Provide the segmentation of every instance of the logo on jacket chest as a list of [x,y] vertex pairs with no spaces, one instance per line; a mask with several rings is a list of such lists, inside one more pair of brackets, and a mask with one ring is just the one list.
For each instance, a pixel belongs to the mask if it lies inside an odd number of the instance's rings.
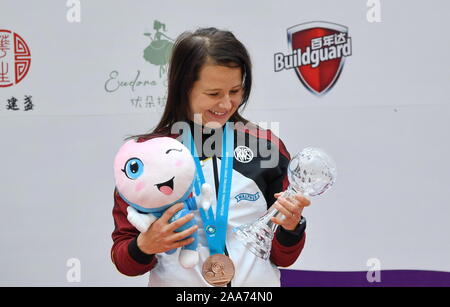
[[239,202],[243,200],[250,201],[255,201],[259,199],[260,197],[260,196],[259,192],[258,192],[254,194],[246,193],[241,193],[235,196],[235,200],[236,198],[237,202]]
[[254,156],[253,152],[249,147],[245,146],[239,146],[235,148],[234,152],[234,156],[236,160],[242,163],[248,163],[252,160]]

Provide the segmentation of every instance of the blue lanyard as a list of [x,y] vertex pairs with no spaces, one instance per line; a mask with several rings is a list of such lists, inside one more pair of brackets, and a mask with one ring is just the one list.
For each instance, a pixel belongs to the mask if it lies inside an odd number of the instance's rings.
[[[222,152],[220,179],[216,211],[216,217],[214,217],[214,213],[211,207],[206,212],[203,208],[199,208],[200,213],[203,223],[207,240],[211,255],[218,254],[224,254],[226,235],[227,230],[228,212],[231,190],[232,176],[233,168],[234,132],[231,123],[226,123],[223,131]],[[201,192],[201,186],[206,182],[190,129],[187,131],[183,131],[183,144],[190,150],[195,162],[196,168],[196,172],[194,180],[194,190],[197,197]]]

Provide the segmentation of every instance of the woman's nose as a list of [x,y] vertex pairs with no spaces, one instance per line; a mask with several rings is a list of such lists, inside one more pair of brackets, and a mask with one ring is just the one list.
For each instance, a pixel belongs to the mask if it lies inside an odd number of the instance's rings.
[[232,101],[230,96],[229,95],[225,95],[221,100],[219,104],[219,107],[224,109],[229,110],[232,108]]

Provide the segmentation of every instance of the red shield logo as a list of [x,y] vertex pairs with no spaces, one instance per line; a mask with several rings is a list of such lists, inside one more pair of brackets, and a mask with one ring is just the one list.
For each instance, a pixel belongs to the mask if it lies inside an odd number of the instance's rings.
[[298,77],[305,87],[315,95],[320,96],[328,92],[334,85],[338,79],[344,65],[345,57],[351,55],[351,43],[348,34],[348,28],[344,26],[328,22],[309,22],[291,27],[287,31],[289,48],[291,49],[291,53],[296,57],[295,62],[297,66],[293,67]]

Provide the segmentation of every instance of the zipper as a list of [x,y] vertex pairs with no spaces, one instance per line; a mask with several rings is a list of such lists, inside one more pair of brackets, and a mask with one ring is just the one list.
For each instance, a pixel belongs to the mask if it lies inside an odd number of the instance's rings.
[[[218,199],[219,182],[218,171],[217,162],[217,158],[214,154],[213,159],[213,163],[214,179],[216,195],[216,199]],[[224,252],[227,257],[229,257],[229,256],[226,245],[226,239],[225,241],[225,247]],[[231,287],[231,280],[227,285],[227,287]]]

